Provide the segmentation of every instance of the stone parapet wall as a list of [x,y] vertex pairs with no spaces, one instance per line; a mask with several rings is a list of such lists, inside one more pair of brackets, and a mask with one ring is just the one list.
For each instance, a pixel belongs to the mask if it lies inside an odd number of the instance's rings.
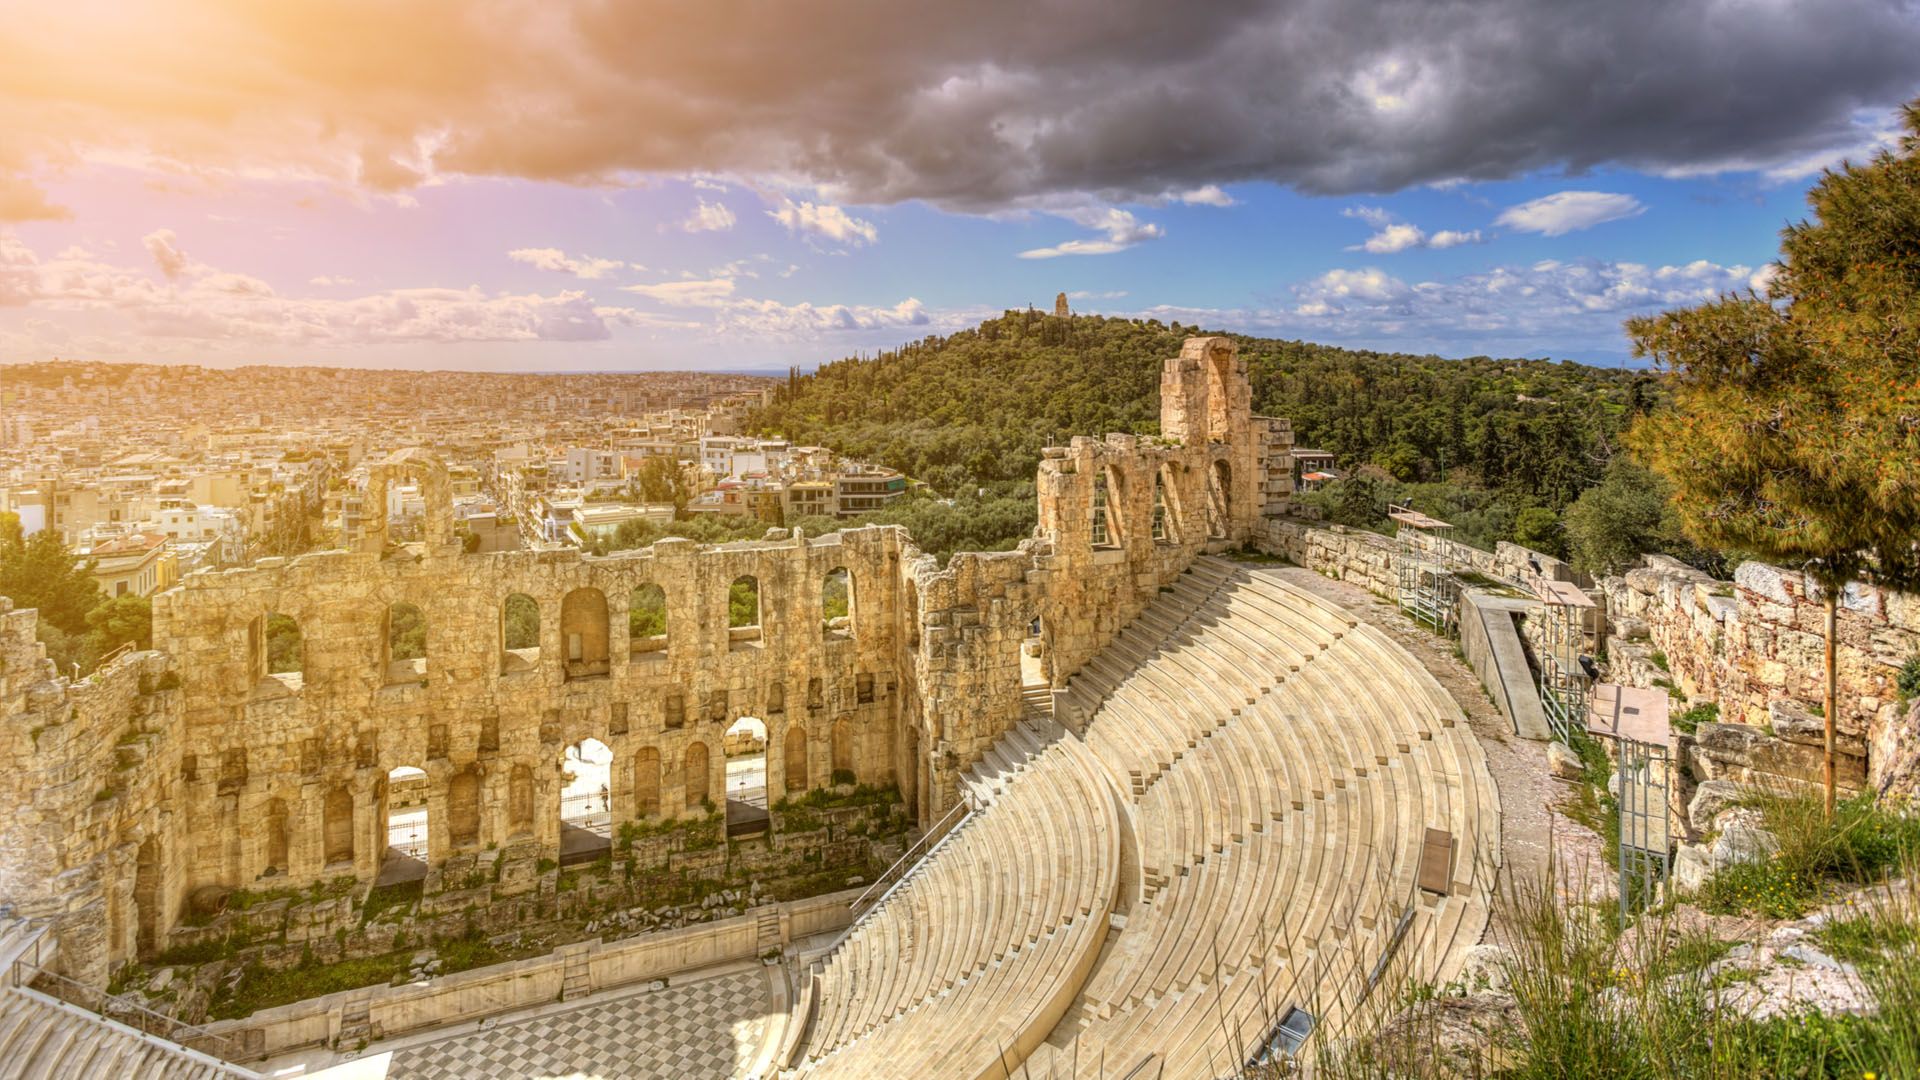
[[[1772,707],[1783,700],[1818,703],[1824,698],[1824,610],[1817,586],[1802,574],[1755,562],[1742,563],[1731,582],[1721,581],[1663,556],[1648,555],[1640,567],[1599,583],[1622,653],[1633,653],[1632,643],[1643,640],[1666,661],[1663,673],[1686,700],[1717,702],[1722,720],[1762,726],[1772,724]],[[1867,782],[1877,788],[1917,749],[1901,734],[1908,726],[1894,681],[1900,665],[1920,651],[1920,598],[1855,584],[1841,597],[1837,634],[1838,706],[1835,719],[1843,750],[1865,749]]]
[[[760,937],[760,910],[733,918],[609,942],[596,939],[567,945],[540,957],[437,977],[422,983],[343,991],[257,1012],[248,1018],[207,1024],[207,1033],[229,1039],[250,1057],[271,1057],[304,1047],[335,1044],[348,1006],[365,1003],[372,1038],[380,1039],[552,1002],[559,997],[569,968],[588,973],[584,994],[672,976],[677,973],[757,957],[764,944]],[[777,905],[781,944],[843,929],[851,923],[849,906],[860,890],[850,890]]]

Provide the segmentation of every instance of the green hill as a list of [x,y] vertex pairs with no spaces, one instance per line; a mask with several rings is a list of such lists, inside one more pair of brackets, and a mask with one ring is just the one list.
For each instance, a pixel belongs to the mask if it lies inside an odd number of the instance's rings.
[[[1257,412],[1292,418],[1298,444],[1333,451],[1343,474],[1361,478],[1319,497],[1333,518],[1371,525],[1388,497],[1410,499],[1461,524],[1463,538],[1485,545],[1517,534],[1549,548],[1560,511],[1600,478],[1630,417],[1652,405],[1660,390],[1651,374],[1540,360],[1455,359],[1343,349],[1302,342],[1231,335],[1249,364]],[[1010,499],[1027,495],[1042,447],[1075,434],[1157,431],[1159,365],[1200,328],[1093,316],[1058,317],[1033,311],[1011,311],[974,329],[908,344],[871,358],[838,360],[809,375],[795,374],[753,421],[755,429],[898,468],[948,495],[971,495],[981,488]]]

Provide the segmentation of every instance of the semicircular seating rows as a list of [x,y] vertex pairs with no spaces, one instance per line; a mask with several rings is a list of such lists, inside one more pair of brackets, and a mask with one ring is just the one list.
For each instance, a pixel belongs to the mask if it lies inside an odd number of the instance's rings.
[[[1433,980],[1449,977],[1484,927],[1498,853],[1499,801],[1481,751],[1443,687],[1395,642],[1267,568],[1208,558],[1196,564],[1069,682],[1068,699],[1086,721],[1080,734],[1059,730],[1036,756],[1033,729],[1015,730],[983,767],[1022,757],[993,798],[856,927],[824,967],[803,1070],[830,1076],[1215,1078],[1260,1053],[1291,1008],[1313,1015],[1321,1032],[1340,1029],[1387,965]],[[1050,931],[1072,939],[1047,957],[1050,975],[1022,968]],[[1454,841],[1423,879],[1422,855],[1438,833]]]

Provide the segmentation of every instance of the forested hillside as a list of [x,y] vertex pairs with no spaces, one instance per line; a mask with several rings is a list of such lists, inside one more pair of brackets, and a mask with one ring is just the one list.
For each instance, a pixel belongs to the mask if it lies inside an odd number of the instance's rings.
[[[1560,513],[1605,472],[1629,419],[1654,404],[1659,385],[1651,374],[1552,361],[1439,358],[1341,349],[1307,343],[1232,335],[1249,363],[1257,413],[1292,418],[1298,444],[1334,452],[1342,474],[1357,478],[1318,497],[1329,517],[1362,525],[1377,524],[1387,498],[1406,498],[1460,523],[1464,539],[1484,545],[1509,537],[1551,550],[1561,548]],[[1063,318],[1032,311],[1016,311],[945,338],[931,337],[869,359],[846,359],[793,378],[755,419],[756,429],[897,467],[948,495],[982,488],[1018,498],[1035,473],[1040,447],[1074,434],[1157,431],[1159,365],[1200,328],[1088,316]]]

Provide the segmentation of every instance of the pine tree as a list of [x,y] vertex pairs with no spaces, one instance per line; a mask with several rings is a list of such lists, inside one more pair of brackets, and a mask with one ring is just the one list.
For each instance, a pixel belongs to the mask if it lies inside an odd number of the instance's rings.
[[1860,579],[1898,590],[1920,586],[1920,243],[1920,106],[1919,100],[1903,110],[1907,133],[1897,149],[1825,174],[1808,195],[1814,217],[1788,228],[1766,297],[1750,292],[1627,324],[1637,355],[1650,356],[1668,373],[1673,405],[1646,417],[1633,431],[1632,442],[1674,486],[1674,505],[1689,536],[1705,545],[1749,551],[1766,560],[1801,568],[1819,584],[1825,610],[1825,781],[1829,813],[1834,801],[1836,599],[1847,583]]

